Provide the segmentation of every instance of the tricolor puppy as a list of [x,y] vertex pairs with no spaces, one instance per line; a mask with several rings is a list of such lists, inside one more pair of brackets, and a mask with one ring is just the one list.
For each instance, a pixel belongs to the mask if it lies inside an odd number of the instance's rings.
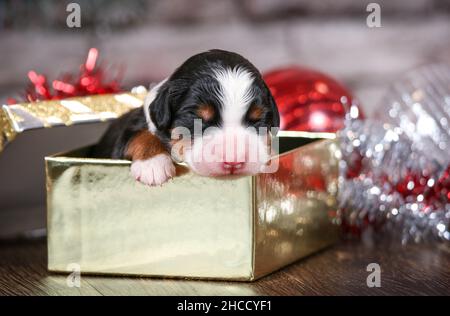
[[207,176],[247,175],[262,172],[269,159],[271,130],[279,126],[279,114],[273,98],[257,69],[247,60],[238,54],[221,50],[211,50],[194,56],[185,61],[173,74],[150,91],[143,108],[134,110],[112,123],[110,127],[94,150],[93,156],[117,159],[128,159],[132,161],[131,172],[136,179],[147,185],[160,185],[175,175],[174,161],[183,161],[197,174]]

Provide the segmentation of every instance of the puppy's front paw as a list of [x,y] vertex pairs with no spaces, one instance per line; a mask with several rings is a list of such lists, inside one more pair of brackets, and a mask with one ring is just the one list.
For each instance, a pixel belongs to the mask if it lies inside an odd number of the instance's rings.
[[160,185],[164,183],[174,176],[176,172],[176,170],[171,158],[166,154],[159,154],[151,158],[144,160],[137,160],[132,162],[131,168],[131,172],[134,178],[144,184],[152,186],[156,185]]

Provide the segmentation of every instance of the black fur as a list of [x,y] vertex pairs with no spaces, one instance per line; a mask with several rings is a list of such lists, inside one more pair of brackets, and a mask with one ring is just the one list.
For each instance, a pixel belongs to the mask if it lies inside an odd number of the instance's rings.
[[[239,54],[216,49],[192,56],[177,69],[160,88],[156,97],[150,106],[150,115],[152,120],[157,128],[156,134],[168,148],[171,137],[171,129],[182,126],[189,129],[194,136],[194,119],[199,119],[197,112],[198,106],[202,104],[209,104],[216,108],[216,115],[210,120],[202,124],[203,129],[213,126],[221,126],[220,110],[221,106],[218,97],[220,86],[213,74],[212,69],[217,68],[229,68],[242,67],[251,72],[254,78],[253,86],[255,98],[252,103],[263,106],[265,110],[261,119],[257,121],[251,121],[246,114],[244,118],[243,125],[258,127],[279,127],[279,114],[274,100],[259,72],[250,62]],[[116,159],[122,158],[127,144],[135,133],[148,128],[142,108],[125,115],[113,123],[94,150],[94,157],[108,157]]]
[[123,159],[125,155],[126,145],[133,136],[140,131],[148,128],[144,113],[142,108],[138,108],[130,111],[111,123],[108,129],[100,140],[97,145],[93,147],[91,154],[92,158],[102,158]]

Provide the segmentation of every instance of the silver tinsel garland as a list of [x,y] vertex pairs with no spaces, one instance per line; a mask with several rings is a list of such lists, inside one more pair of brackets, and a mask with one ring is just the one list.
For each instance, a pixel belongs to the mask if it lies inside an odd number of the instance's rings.
[[432,65],[412,72],[392,86],[383,100],[373,119],[359,120],[356,106],[350,109],[345,127],[339,134],[343,157],[340,167],[340,203],[344,222],[350,227],[362,230],[370,226],[400,237],[402,243],[438,240],[450,241],[450,177],[448,173],[450,169],[450,67],[446,65]]

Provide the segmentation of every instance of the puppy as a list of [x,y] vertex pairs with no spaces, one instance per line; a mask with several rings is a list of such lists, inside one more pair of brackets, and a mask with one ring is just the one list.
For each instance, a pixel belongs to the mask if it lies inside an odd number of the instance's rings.
[[193,56],[184,62],[173,74],[150,91],[142,108],[133,110],[113,122],[93,151],[93,156],[116,159],[128,159],[132,161],[131,172],[135,179],[147,185],[160,185],[175,175],[174,161],[181,161],[188,165],[192,171],[200,175],[218,177],[222,176],[255,174],[262,171],[270,156],[270,132],[279,127],[279,114],[274,100],[259,71],[246,59],[238,54],[221,50],[211,50]]

